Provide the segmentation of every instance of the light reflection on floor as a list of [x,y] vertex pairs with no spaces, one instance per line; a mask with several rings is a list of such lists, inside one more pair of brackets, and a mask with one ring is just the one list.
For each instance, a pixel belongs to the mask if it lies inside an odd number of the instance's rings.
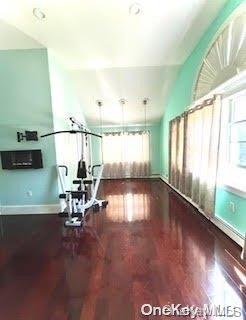
[[228,314],[227,317],[223,316],[219,317],[215,317],[214,319],[223,319],[227,318],[234,319],[243,320],[245,315],[243,314],[243,306],[242,299],[236,291],[228,282],[228,281],[225,276],[223,271],[220,266],[216,261],[213,269],[210,275],[210,279],[209,279],[214,285],[214,287],[212,295],[210,296],[211,304],[218,306],[225,307],[229,307],[238,308],[238,310],[242,311],[242,314],[239,316],[231,316],[231,318]]
[[115,222],[130,222],[144,220],[148,220],[150,216],[150,199],[148,194],[144,193],[135,194],[131,193],[125,193],[127,194],[116,195],[114,194],[108,195],[107,200],[108,198],[109,204],[106,214],[107,218]]
[[[148,192],[128,183],[123,183],[120,192],[117,183],[114,190],[111,189],[107,196],[109,204],[105,214],[108,220],[119,223],[129,223],[139,221],[143,221],[141,225],[144,229],[138,229],[138,235],[150,224],[154,228],[153,217],[157,218],[156,214],[160,206],[166,211],[160,216],[154,233],[151,234],[153,240],[158,236],[160,253],[164,258],[164,263],[162,271],[168,270],[169,274],[174,273],[176,282],[185,283],[183,293],[186,292],[184,301],[199,307],[203,307],[203,304],[214,306],[215,310],[223,312],[225,307],[229,307],[228,312],[233,311],[233,307],[243,313],[237,316],[208,316],[207,319],[234,319],[245,320],[246,318],[244,311],[245,307],[243,291],[235,288],[245,285],[245,272],[240,266],[235,265],[235,259],[228,265],[226,259],[234,259],[232,254],[228,258],[227,250],[219,243],[217,238],[211,232],[211,237],[207,238],[206,234],[208,231],[206,224],[198,226],[200,231],[197,230],[197,225],[188,207],[184,207],[181,201],[179,202],[176,197],[171,194],[163,192],[159,195],[154,188],[148,188]],[[175,268],[171,267],[173,261],[177,262]],[[197,294],[189,296],[190,291]],[[206,244],[203,240],[207,240]],[[221,310],[217,310],[218,306]],[[224,268],[225,264],[227,269]]]

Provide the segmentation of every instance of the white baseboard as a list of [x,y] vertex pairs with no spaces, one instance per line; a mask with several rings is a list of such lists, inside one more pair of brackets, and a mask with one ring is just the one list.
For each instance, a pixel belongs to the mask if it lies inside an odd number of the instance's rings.
[[3,215],[18,215],[37,214],[56,214],[60,212],[61,208],[60,204],[48,204],[46,205],[30,205],[16,206],[18,205],[10,206],[2,206],[0,209],[0,214]]
[[203,215],[208,219],[210,219],[200,207],[190,198],[186,196],[173,186],[172,186],[166,178],[162,176],[160,176],[160,179],[163,181],[171,188],[186,200],[194,207]]
[[160,179],[164,182],[171,188],[186,200],[201,213],[204,217],[210,221],[215,225],[229,237],[234,241],[240,246],[243,248],[244,244],[245,238],[240,234],[231,226],[222,220],[216,217],[209,217],[205,214],[203,210],[201,210],[197,204],[192,201],[193,200],[183,194],[178,190],[170,184],[166,178],[160,175]]
[[216,217],[213,217],[210,221],[213,223],[222,231],[227,235],[239,245],[243,248],[244,244],[244,237],[237,232],[234,228],[226,223],[222,220]]

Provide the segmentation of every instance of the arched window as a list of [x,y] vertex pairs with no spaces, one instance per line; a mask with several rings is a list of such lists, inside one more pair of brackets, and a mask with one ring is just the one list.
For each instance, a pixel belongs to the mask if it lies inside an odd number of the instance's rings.
[[246,69],[246,13],[245,11],[230,21],[225,27],[213,43],[202,63],[196,82],[193,99],[196,100],[202,97],[223,83]]

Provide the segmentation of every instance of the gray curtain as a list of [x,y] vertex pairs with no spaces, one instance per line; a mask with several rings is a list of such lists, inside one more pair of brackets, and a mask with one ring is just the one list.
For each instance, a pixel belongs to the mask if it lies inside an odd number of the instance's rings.
[[170,153],[169,170],[170,183],[176,188],[182,192],[184,192],[184,154],[185,150],[184,147],[184,132],[186,121],[186,115],[182,113],[182,115],[176,118],[170,122],[170,132],[169,141],[170,145],[169,150]]
[[206,100],[200,105],[186,112],[180,116],[174,119],[170,123],[170,146],[169,155],[170,159],[169,176],[169,182],[182,193],[193,200],[208,216],[212,216],[214,211],[216,183],[217,176],[218,158],[219,141],[221,117],[221,105],[220,96],[216,96],[212,99]]
[[241,258],[244,260],[246,260],[246,233],[245,235],[244,246],[242,252]]

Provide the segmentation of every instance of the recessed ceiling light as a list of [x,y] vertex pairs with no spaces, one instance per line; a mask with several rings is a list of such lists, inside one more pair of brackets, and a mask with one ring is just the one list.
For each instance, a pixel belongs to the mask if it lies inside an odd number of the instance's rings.
[[134,3],[130,5],[129,10],[129,14],[132,15],[138,15],[140,14],[142,10],[141,9],[141,5],[138,3]]
[[37,19],[42,20],[46,17],[45,13],[43,12],[38,8],[34,8],[33,10],[33,14]]

